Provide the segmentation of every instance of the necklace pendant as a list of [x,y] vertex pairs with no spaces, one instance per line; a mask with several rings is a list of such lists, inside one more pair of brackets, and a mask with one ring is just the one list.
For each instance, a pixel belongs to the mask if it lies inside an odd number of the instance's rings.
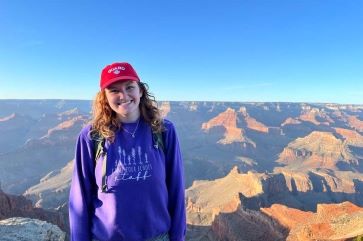
[[132,137],[135,138],[135,134],[132,134]]

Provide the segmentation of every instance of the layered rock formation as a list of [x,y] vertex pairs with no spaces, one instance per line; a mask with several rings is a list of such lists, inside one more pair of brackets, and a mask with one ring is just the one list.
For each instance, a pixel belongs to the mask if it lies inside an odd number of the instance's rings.
[[356,116],[349,116],[348,118],[348,122],[350,126],[360,132],[363,132],[363,121],[361,120]]
[[324,110],[324,109],[315,108],[305,104],[302,104],[302,109],[299,117],[293,118],[290,117],[283,122],[281,126],[288,124],[300,124],[302,120],[303,121],[312,123],[315,125],[329,125],[335,122]]
[[297,241],[302,240],[306,241],[323,240],[348,240],[363,234],[363,208],[355,205],[349,202],[345,202],[338,204],[318,204],[316,213],[309,212],[305,212],[277,204],[272,205],[270,208],[263,208],[260,210],[275,219],[290,230],[287,240],[290,241]]
[[249,172],[248,174],[239,174],[237,169],[235,166],[226,177],[210,181],[195,181],[192,186],[192,187],[187,190],[187,200],[188,222],[190,224],[207,225],[211,225],[212,221],[214,220],[215,216],[222,212],[233,212],[237,210],[237,207],[241,205],[241,202],[239,194],[240,193],[247,197],[252,197],[263,193],[262,180],[267,178],[266,174],[261,174]]
[[256,211],[239,208],[238,210],[232,213],[222,213],[217,216],[214,220],[211,227],[211,231],[216,239],[215,240],[245,241],[258,241],[262,240],[267,241],[281,241],[286,240],[287,230],[283,227],[277,222],[265,215],[258,211]]
[[359,165],[358,159],[351,154],[347,145],[341,140],[337,138],[330,132],[323,132],[315,131],[303,138],[299,138],[289,144],[280,155],[277,161],[278,163],[282,163],[289,166],[290,169],[294,170],[300,168],[306,169],[317,168],[326,168],[335,170],[339,170],[339,162],[346,163],[350,165],[357,166]]
[[278,192],[280,188],[279,185],[272,185],[277,181],[269,181],[270,175],[249,172],[246,174],[240,174],[235,166],[226,177],[211,181],[198,181],[194,182],[192,187],[187,190],[187,222],[190,226],[187,238],[189,240],[204,240],[208,241],[221,240],[250,240],[248,241],[260,240],[273,241],[284,240],[286,236],[286,229],[273,220],[257,211],[245,209],[243,201],[246,198],[252,198],[263,194],[265,191]]
[[221,113],[217,116],[207,122],[203,123],[202,126],[202,130],[208,132],[211,128],[220,126],[224,128],[225,130],[224,134],[224,138],[219,140],[218,143],[223,144],[230,144],[235,142],[248,143],[255,147],[257,145],[245,136],[245,132],[242,128],[238,128],[237,125],[238,120],[236,111],[235,110],[231,108],[227,108],[227,110]]
[[25,191],[23,195],[33,201],[35,207],[43,208],[48,209],[57,209],[65,205],[68,199],[69,192],[72,174],[73,168],[73,161],[70,161],[65,167],[58,171],[53,171],[49,173],[39,181],[41,182]]
[[55,225],[49,223],[35,219],[16,217],[6,219],[0,221],[0,236],[2,241],[61,241],[65,241],[65,233],[59,229],[60,228]]
[[71,128],[76,128],[77,131],[79,127],[79,125],[83,125],[86,121],[86,119],[82,116],[76,116],[68,120],[66,120],[60,123],[55,127],[52,128],[48,130],[47,134],[40,139],[51,138],[53,133],[56,132],[62,131],[64,138],[66,138],[70,135],[67,135],[67,132],[73,132]]
[[281,125],[281,126],[290,125],[294,125],[301,124],[302,122],[294,118],[289,117],[289,118],[286,119]]
[[[248,240],[285,240],[288,235],[288,240],[328,240],[332,237],[343,240],[363,233],[361,228],[363,215],[355,212],[362,209],[350,203],[344,203],[340,205],[320,205],[319,202],[338,202],[348,199],[363,205],[356,191],[357,180],[353,178],[348,182],[346,177],[342,177],[343,174],[336,176],[328,172],[312,172],[304,173],[291,171],[278,173],[264,174],[253,173],[241,174],[235,167],[228,175],[223,178],[210,181],[196,181],[187,191],[187,221],[190,226],[190,240]],[[324,231],[329,225],[333,225],[335,232],[329,233]],[[304,210],[313,210],[317,208],[316,214],[288,207],[290,206]],[[272,218],[268,218],[260,212],[260,207],[271,207],[272,208],[262,208],[262,212]],[[351,229],[346,229],[346,225],[350,225]],[[317,233],[309,236],[310,232]],[[363,185],[363,180],[358,181]],[[315,232],[321,228],[321,232]],[[287,230],[291,230],[289,236]]]
[[[310,122],[316,125],[324,124],[325,125],[329,125],[330,123],[334,123],[334,122],[325,112],[325,111],[320,110],[317,108],[310,108],[312,109],[307,109],[303,112],[302,113],[299,118],[301,121],[305,121]],[[319,119],[321,120],[318,120]]]
[[239,111],[242,115],[243,116],[246,123],[247,123],[247,127],[253,130],[265,133],[267,133],[269,132],[269,128],[262,123],[258,121],[254,118],[253,118],[248,114],[246,109],[245,107],[241,107],[239,110]]
[[217,126],[221,126],[225,128],[225,131],[224,138],[218,141],[219,143],[224,144],[229,144],[235,142],[242,142],[246,141],[245,137],[243,136],[244,132],[241,128],[237,128],[237,115],[234,109],[228,108],[226,111],[220,114],[214,118],[207,122],[202,124],[202,129],[206,131],[210,130],[212,128]]
[[354,130],[351,130],[343,128],[334,128],[336,132],[342,136],[346,141],[348,145],[356,146],[359,147],[363,147],[363,137],[361,134]]

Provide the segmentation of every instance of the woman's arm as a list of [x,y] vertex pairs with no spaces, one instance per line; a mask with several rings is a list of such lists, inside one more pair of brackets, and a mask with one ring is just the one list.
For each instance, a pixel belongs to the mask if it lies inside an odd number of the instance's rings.
[[81,132],[77,141],[75,153],[74,167],[70,192],[69,203],[69,216],[71,237],[71,241],[91,241],[92,237],[91,232],[91,217],[90,213],[92,212],[92,196],[94,184],[94,175],[93,144],[89,137],[89,128],[84,128]]
[[180,150],[179,143],[175,129],[173,125],[170,121],[165,120],[166,134],[165,142],[166,148],[165,152],[166,156],[166,182],[168,190],[168,196],[169,198],[168,207],[171,218],[171,227],[169,231],[170,241],[184,241],[186,232],[186,221],[185,198],[184,173],[183,162]]

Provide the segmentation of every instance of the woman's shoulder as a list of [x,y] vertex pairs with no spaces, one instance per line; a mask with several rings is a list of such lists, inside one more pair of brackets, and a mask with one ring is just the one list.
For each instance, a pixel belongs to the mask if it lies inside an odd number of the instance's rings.
[[166,130],[174,129],[174,125],[173,122],[167,119],[163,119],[163,124]]
[[89,123],[85,125],[81,130],[79,134],[80,137],[85,139],[87,140],[91,140],[91,133],[92,125],[93,124]]
[[175,126],[173,122],[167,119],[163,119],[163,123],[164,129],[163,131],[166,136],[175,136],[177,132]]

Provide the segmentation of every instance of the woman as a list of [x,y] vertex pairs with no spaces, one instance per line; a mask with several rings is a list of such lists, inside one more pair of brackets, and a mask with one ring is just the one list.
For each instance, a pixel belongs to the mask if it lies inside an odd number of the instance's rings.
[[104,241],[130,241],[163,240],[179,241],[184,240],[186,229],[184,194],[183,165],[177,136],[173,125],[170,121],[161,119],[153,96],[148,92],[147,85],[141,82],[136,72],[130,64],[124,62],[110,64],[101,71],[100,90],[95,99],[93,106],[93,118],[91,123],[82,129],[77,142],[74,169],[70,193],[69,208],[71,241],[89,241],[93,239]]

